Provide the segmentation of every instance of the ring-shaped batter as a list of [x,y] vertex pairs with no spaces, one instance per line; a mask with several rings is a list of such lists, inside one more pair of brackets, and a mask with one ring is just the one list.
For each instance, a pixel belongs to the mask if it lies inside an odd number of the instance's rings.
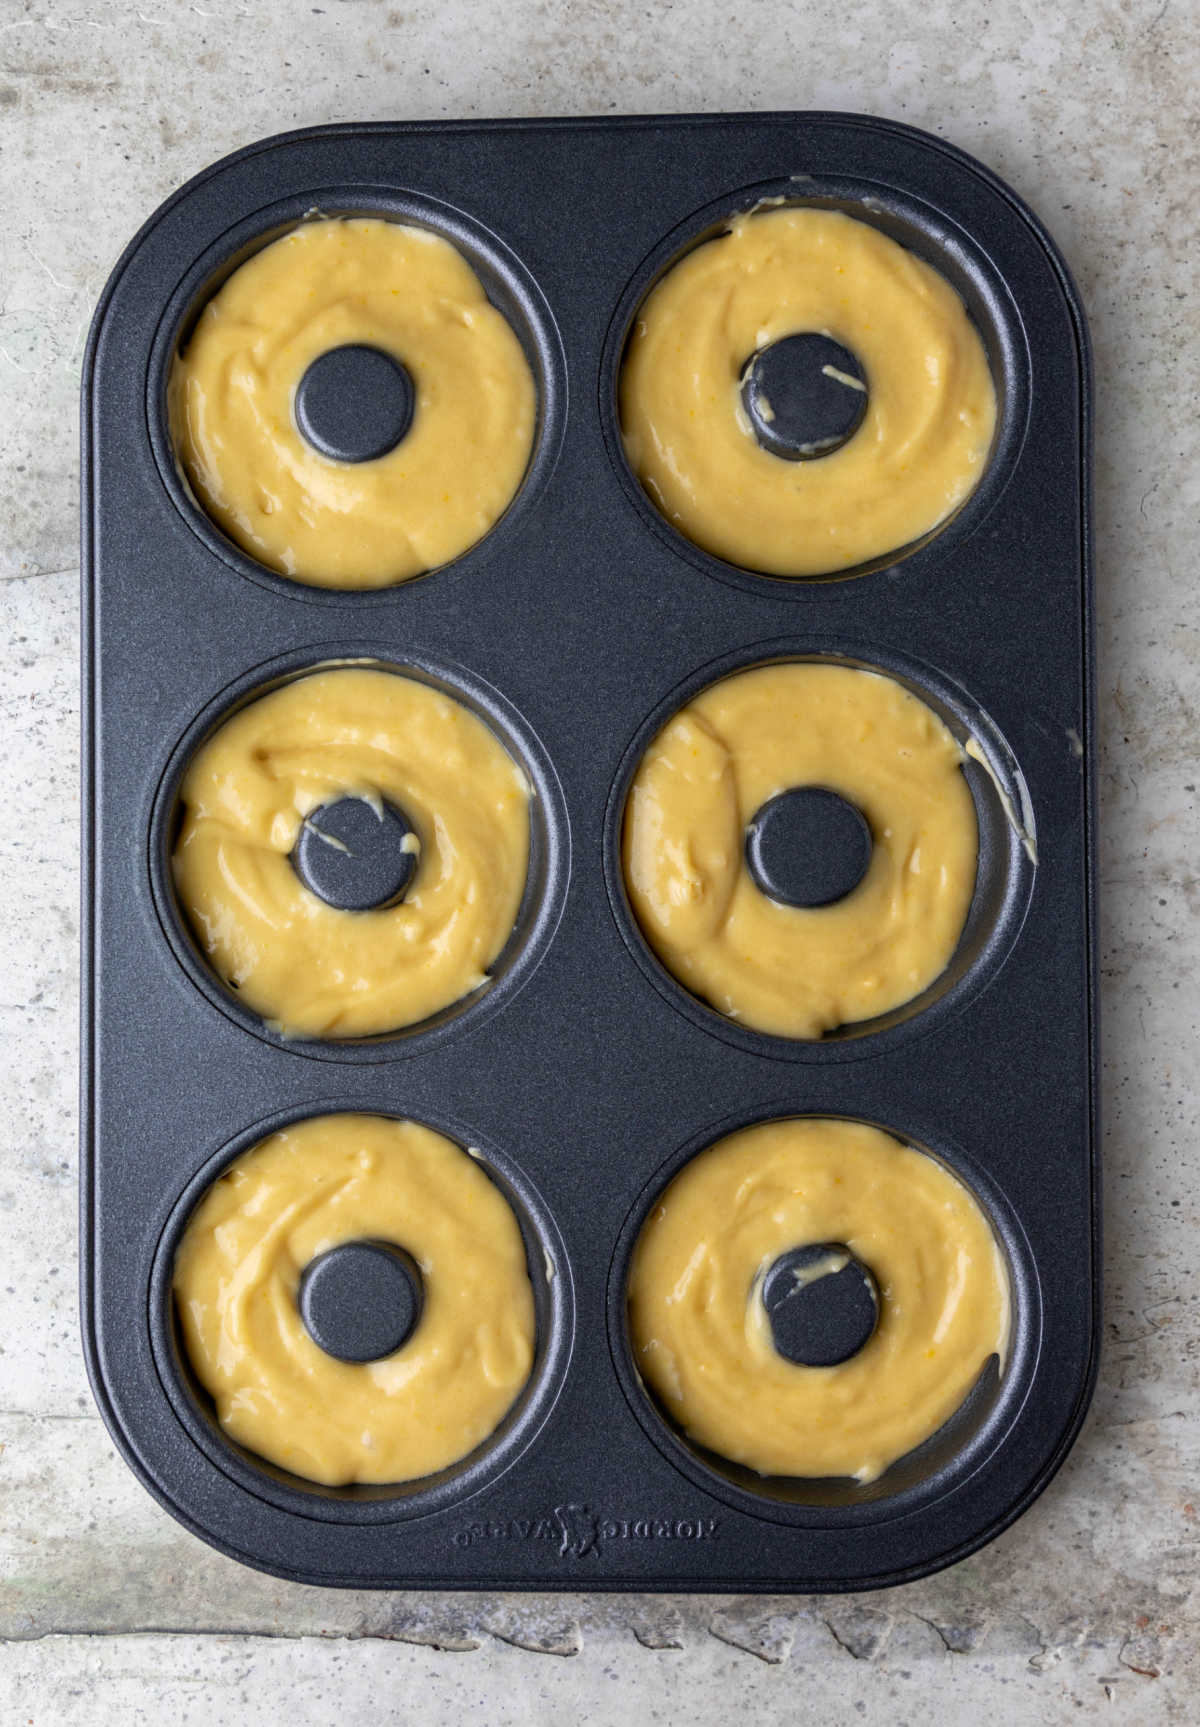
[[[977,872],[978,828],[972,796],[961,770],[963,752],[941,719],[905,687],[884,675],[830,662],[793,662],[758,667],[721,679],[687,703],[649,745],[636,771],[626,805],[622,839],[624,876],[632,911],[655,954],[684,986],[720,1011],[753,1029],[784,1037],[813,1039],[838,1026],[879,1016],[914,998],[946,968],[965,925]],[[873,840],[870,864],[856,890],[834,904],[800,908],[769,899],[754,882],[745,860],[745,830],[758,810],[781,791],[808,785],[830,788],[856,807],[867,820]]]
[[[787,578],[834,574],[897,551],[924,536],[958,507],[981,479],[993,436],[997,401],[984,347],[959,295],[937,271],[870,224],[827,208],[788,206],[738,216],[724,235],[700,245],[669,270],[639,308],[620,377],[620,416],[625,449],[631,467],[663,515],[698,546],[740,567]],[[863,423],[841,447],[818,459],[790,461],[760,446],[740,401],[743,367],[756,351],[806,331],[827,335],[855,355],[866,372],[868,399]]]
[[[628,1282],[628,1311],[635,1366],[664,1409],[695,1440],[721,1456],[768,1476],[874,1478],[932,1434],[959,1408],[991,1356],[1005,1357],[1011,1312],[1007,1273],[1000,1248],[979,1203],[943,1165],[871,1125],[847,1120],[797,1118],[771,1121],[733,1133],[693,1158],[667,1187],[638,1236]],[[778,1257],[796,1246],[828,1243],[848,1248],[873,1273],[880,1297],[880,1319],[869,1341],[850,1359],[832,1367],[798,1366],[776,1353],[760,1292],[763,1277]]]
[[[434,1473],[462,1459],[493,1433],[530,1377],[536,1315],[523,1240],[511,1206],[476,1161],[450,1140],[419,1123],[357,1114],[314,1117],[275,1133],[238,1158],[205,1194],[188,1221],[175,1258],[173,1290],[187,1354],[199,1381],[213,1397],[222,1431],[257,1455],[304,1478],[325,1485],[401,1483]],[[301,1275],[309,1263],[335,1246],[365,1239],[391,1241],[409,1251],[421,1271],[424,1304],[414,1330],[394,1355],[356,1365],[329,1356],[310,1338],[297,1308]]]
[[[530,844],[529,789],[524,773],[489,727],[459,700],[415,678],[367,667],[345,666],[311,672],[255,700],[226,720],[193,756],[179,791],[182,819],[171,862],[178,899],[212,967],[248,1007],[291,1037],[350,1038],[392,1031],[422,1021],[480,986],[511,934],[525,888]],[[305,886],[290,861],[304,819],[322,806],[345,797],[387,801],[406,814],[417,843],[417,865],[401,903],[375,910],[347,911],[327,904]]]
[[[520,342],[463,256],[449,241],[426,229],[370,218],[311,220],[263,249],[237,268],[207,304],[169,374],[168,409],[174,448],[196,496],[214,521],[246,552],[269,567],[310,585],[354,589],[392,585],[457,558],[489,530],[513,499],[528,465],[536,418],[536,388]],[[301,436],[292,410],[296,389],[313,360],[347,344],[378,348],[402,363],[414,382],[412,426],[393,449],[372,461],[341,462],[322,454]]]

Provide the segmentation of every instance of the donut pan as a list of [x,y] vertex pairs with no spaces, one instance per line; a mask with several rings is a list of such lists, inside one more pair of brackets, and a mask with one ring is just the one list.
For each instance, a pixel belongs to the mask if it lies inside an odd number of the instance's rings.
[[[1089,364],[1084,317],[1060,256],[1031,211],[987,169],[940,140],[870,117],[804,113],[586,121],[346,126],[297,133],[254,145],[204,171],[154,213],[119,262],[95,314],[83,380],[84,809],[82,1323],[94,1394],[118,1446],[148,1488],[189,1529],[241,1561],[295,1579],[342,1586],[698,1590],[854,1590],[912,1579],[972,1552],[1018,1516],[1060,1465],[1082,1421],[1097,1365],[1098,1249]],[[765,1480],[702,1451],[658,1414],[634,1370],[625,1329],[625,1276],[639,1224],[675,1169],[725,1131],[773,1116],[817,1114],[872,1121],[945,1161],[985,1206],[1009,1262],[1013,1342],[945,1428],[874,1482]],[[769,198],[848,208],[935,264],[961,292],[988,349],[1000,410],[985,478],[955,517],[904,553],[832,580],[784,581],[729,566],[680,538],[625,467],[616,417],[616,373],[635,309],[664,267],[731,217]],[[169,1294],[174,1250],[191,1205],[230,1158],[282,1123],[334,1109],[422,1119],[474,1150],[513,1203],[527,1241],[539,1335],[532,1381],[496,1436],[456,1470],[399,1488],[322,1490],[263,1464],[225,1439],[181,1355]],[[642,748],[674,708],[726,670],[821,655],[886,670],[922,695],[966,745],[982,844],[974,902],[959,949],[944,976],[909,1007],[810,1044],[763,1036],[721,1017],[675,984],[644,944],[624,897],[618,852],[623,801]],[[531,881],[513,939],[476,996],[405,1034],[347,1043],[291,1042],[255,1018],[204,968],[174,902],[168,860],[178,783],[192,748],[230,707],[310,666],[352,659],[394,666],[458,693],[522,761],[533,792]],[[538,434],[524,483],[499,525],[454,563],[391,589],[350,594],[296,584],[257,565],[207,520],[176,469],[164,414],[167,365],[207,294],[251,251],[312,213],[381,215],[430,227],[456,242],[520,336],[539,386]]]

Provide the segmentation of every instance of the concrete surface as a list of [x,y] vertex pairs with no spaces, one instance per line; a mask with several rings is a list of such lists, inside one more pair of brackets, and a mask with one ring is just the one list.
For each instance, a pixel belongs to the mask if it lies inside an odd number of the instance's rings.
[[[5,639],[0,854],[7,893],[0,929],[0,1017],[7,1074],[0,1096],[0,1711],[3,1724],[456,1721],[753,1721],[1065,1723],[1088,1711],[1133,1725],[1200,1720],[1197,1368],[1198,1056],[1200,617],[1196,608],[1198,346],[1195,303],[1198,27],[1186,0],[1108,0],[1055,9],[1038,0],[799,0],[799,4],[459,0],[391,6],[371,0],[262,0],[255,8],[166,0],[0,0],[0,479],[0,605]],[[90,310],[119,248],[160,198],[211,159],[264,133],[324,119],[803,107],[875,110],[942,132],[1001,171],[1039,209],[1063,245],[1091,308],[1100,392],[1098,464],[1108,1207],[1106,1353],[1092,1419],[1062,1476],[1020,1524],[973,1560],[924,1584],[852,1601],[350,1596],[278,1584],[216,1556],[161,1513],[119,1462],[91,1405],[77,1342],[75,1290],[77,371]]]

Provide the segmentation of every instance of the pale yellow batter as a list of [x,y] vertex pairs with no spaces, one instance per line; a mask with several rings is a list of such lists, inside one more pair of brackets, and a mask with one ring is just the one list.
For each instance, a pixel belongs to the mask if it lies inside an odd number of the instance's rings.
[[[843,1024],[873,1018],[915,997],[945,969],[963,929],[976,877],[978,832],[973,800],[961,770],[963,752],[940,718],[899,683],[882,675],[828,662],[794,662],[755,668],[718,681],[682,708],[648,747],[632,782],[623,827],[623,867],[632,910],[656,955],[688,989],[727,1015],[765,1033],[810,1040]],[[871,830],[873,845],[867,872],[853,892],[834,904],[811,908],[782,905],[759,891],[745,862],[745,828],[764,803],[786,789],[810,785],[832,789],[860,810]]]
[[[774,1121],[733,1133],[693,1159],[670,1185],[641,1230],[628,1288],[631,1333],[637,1370],[667,1411],[692,1438],[717,1453],[766,1475],[871,1479],[935,1432],[957,1410],[991,1356],[1004,1358],[1009,1330],[1009,1291],[1003,1256],[978,1203],[941,1164],[863,1122],[807,1118]],[[759,1287],[779,1255],[810,1243],[846,1247],[874,1274],[881,1311],[875,1333],[857,1354],[835,1367],[798,1366],[776,1353]]]
[[[206,306],[171,373],[167,400],[174,447],[198,500],[228,535],[257,560],[304,583],[337,588],[370,588],[393,584],[454,559],[482,537],[506,509],[523,479],[534,435],[537,390],[518,339],[456,247],[431,231],[375,219],[323,219],[309,222],[267,246],[234,272]],[[292,409],[296,389],[311,362],[331,349],[355,343],[381,349],[403,363],[414,381],[415,407],[410,430],[387,455],[360,463],[336,462],[315,450],[297,430]]]
[[[982,478],[995,424],[995,394],[984,348],[959,296],[939,273],[871,225],[830,209],[788,205],[739,216],[723,236],[698,246],[669,271],[640,307],[620,375],[620,411],[626,454],[641,483],[667,519],[701,547],[734,564],[780,577],[834,574],[899,550],[924,535],[959,506]],[[845,445],[819,459],[789,461],[760,447],[742,407],[738,388],[745,363],[759,350],[785,337],[808,332],[827,334],[859,358],[869,387],[865,419]]]
[[[535,1332],[534,1304],[521,1233],[508,1203],[477,1162],[451,1141],[419,1123],[356,1114],[315,1117],[271,1136],[238,1159],[210,1188],[189,1220],[174,1263],[174,1294],[188,1356],[229,1437],[280,1467],[323,1485],[403,1482],[436,1472],[466,1456],[496,1429],[530,1376]],[[424,1301],[417,1324],[398,1352],[377,1361],[354,1365],[329,1356],[309,1337],[296,1304],[304,1267],[334,1246],[364,1239],[390,1241],[408,1250],[421,1271]]]
[[[482,985],[513,928],[526,880],[530,831],[528,785],[519,767],[489,728],[461,702],[416,679],[359,665],[315,671],[260,698],[230,717],[196,753],[181,784],[182,821],[172,860],[179,901],[214,969],[248,1007],[292,1036],[346,1038],[390,1031],[419,1022]],[[417,865],[402,901],[386,909],[347,912],[329,905],[305,887],[289,860],[305,817],[343,796],[390,802],[407,817],[417,844]]]

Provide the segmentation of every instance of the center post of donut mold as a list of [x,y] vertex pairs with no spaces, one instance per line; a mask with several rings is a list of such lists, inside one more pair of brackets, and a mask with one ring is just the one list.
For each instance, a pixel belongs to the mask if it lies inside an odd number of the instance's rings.
[[408,1251],[389,1241],[365,1239],[338,1244],[308,1263],[301,1278],[298,1297],[299,1313],[312,1340],[327,1354],[343,1362],[362,1363],[383,1359],[397,1352],[405,1344],[419,1322],[423,1304],[423,1285],[419,1268]]
[[409,888],[418,863],[419,842],[410,820],[394,803],[381,799],[377,806],[360,797],[346,796],[324,805],[305,818],[291,856],[292,865],[303,884],[328,905],[346,911],[384,909],[400,903]]
[[746,828],[745,847],[748,868],[758,888],[776,903],[797,907],[821,907],[844,899],[860,884],[870,863],[873,842],[870,827],[858,807],[836,792],[821,786],[798,786],[777,794],[761,806]]
[[879,1293],[872,1271],[842,1244],[817,1243],[790,1249],[776,1258],[766,1271],[756,1292],[766,1313],[776,1354],[798,1366],[832,1367],[850,1359],[864,1347],[874,1333],[880,1313]]
[[742,369],[740,389],[742,405],[755,436],[764,449],[788,461],[814,460],[829,455],[846,443],[860,427],[867,412],[868,388],[862,364],[849,349],[821,332],[812,331],[786,336],[753,352]]
[[379,459],[397,446],[408,433],[414,414],[415,394],[411,373],[401,361],[378,347],[353,342],[327,350],[310,363],[296,388],[293,410],[298,430],[313,448],[335,462],[358,463]]

